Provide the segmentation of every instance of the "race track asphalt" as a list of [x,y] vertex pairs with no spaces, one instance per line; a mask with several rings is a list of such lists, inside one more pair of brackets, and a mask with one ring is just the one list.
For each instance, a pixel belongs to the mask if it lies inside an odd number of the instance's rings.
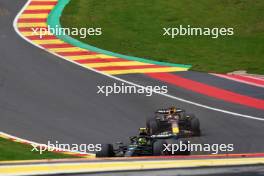
[[231,176],[229,175],[236,176],[262,176],[264,175],[264,171],[263,166],[242,166],[240,167],[234,167],[216,168],[218,167],[210,168],[195,168],[189,169],[191,168],[184,169],[180,169],[160,170],[151,170],[143,171],[113,172],[109,172],[82,174],[69,174],[69,176],[98,176],[96,175],[103,176],[142,176],[172,176],[194,176],[192,175],[199,176]]
[[[8,133],[19,137],[46,144],[48,140],[61,143],[108,143],[124,140],[128,137],[137,133],[138,128],[144,126],[146,117],[151,116],[155,109],[172,105],[177,105],[197,115],[201,120],[203,136],[193,140],[199,143],[230,143],[234,144],[235,149],[234,153],[264,152],[264,135],[263,131],[264,125],[264,121],[259,121],[235,116],[203,108],[159,95],[155,95],[148,97],[141,95],[112,95],[107,97],[101,94],[97,94],[98,89],[97,85],[112,85],[120,82],[70,63],[46,52],[24,41],[14,30],[12,24],[14,18],[26,1],[18,0],[0,0],[0,97],[0,131]],[[194,93],[190,91],[168,85],[170,94],[182,98],[214,107],[248,115],[263,117],[263,111],[222,101]],[[164,85],[164,83],[154,80],[144,75],[121,75],[122,78],[145,85]]]

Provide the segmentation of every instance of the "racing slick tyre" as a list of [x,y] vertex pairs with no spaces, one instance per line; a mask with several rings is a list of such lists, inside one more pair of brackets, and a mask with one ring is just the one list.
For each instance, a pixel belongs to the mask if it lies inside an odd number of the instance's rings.
[[114,157],[114,153],[113,146],[112,144],[102,144],[101,147],[101,151],[96,152],[96,157]]
[[159,128],[158,121],[157,123],[156,119],[152,118],[148,118],[150,119],[147,119],[146,126],[148,134],[151,135],[156,134],[158,132]]
[[154,142],[153,145],[153,156],[160,156],[165,155],[166,152],[162,151],[165,149],[164,144],[167,144],[165,140],[158,140]]
[[194,133],[194,136],[200,136],[201,132],[200,131],[200,123],[198,118],[194,116],[196,115],[192,114],[188,114],[189,118],[189,122],[191,131]]

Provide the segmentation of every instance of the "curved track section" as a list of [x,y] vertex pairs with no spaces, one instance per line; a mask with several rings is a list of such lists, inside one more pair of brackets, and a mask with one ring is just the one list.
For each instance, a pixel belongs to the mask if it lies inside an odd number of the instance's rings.
[[[0,62],[0,117],[1,121],[0,126],[1,131],[23,138],[42,143],[49,141],[72,144],[73,143],[104,143],[116,141],[125,140],[128,136],[135,135],[139,127],[144,126],[145,118],[152,115],[152,112],[159,107],[165,107],[174,104],[178,105],[194,113],[200,118],[202,126],[203,136],[194,140],[200,143],[233,143],[235,148],[235,153],[264,152],[263,131],[264,123],[259,121],[240,117],[204,108],[188,103],[157,94],[150,97],[139,95],[117,95],[106,97],[97,93],[97,85],[112,85],[120,82],[115,80],[65,61],[38,48],[22,40],[13,29],[12,22],[14,18],[25,2],[19,1],[0,0],[1,10],[6,11],[0,15],[0,23],[1,27],[0,32],[1,41],[0,46],[1,55]],[[190,100],[198,100],[207,104],[212,104],[216,107],[225,108],[241,113],[257,116],[263,115],[263,111],[238,105],[227,103],[196,94],[190,91],[168,85],[170,91],[174,94]],[[159,84],[164,85],[164,83],[149,78],[141,74],[137,75],[132,74],[120,76],[125,79],[142,84]]]

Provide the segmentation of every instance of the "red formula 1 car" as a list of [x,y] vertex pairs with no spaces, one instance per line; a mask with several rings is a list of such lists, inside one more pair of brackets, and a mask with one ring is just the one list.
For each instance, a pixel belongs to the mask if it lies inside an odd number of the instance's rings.
[[169,107],[171,108],[163,109],[159,109],[155,112],[155,116],[146,120],[146,127],[148,132],[150,135],[154,135],[162,132],[169,131],[173,134],[180,136],[188,137],[195,136],[199,136],[201,135],[200,124],[199,119],[194,116],[196,115],[186,113],[185,110],[176,108],[177,107]]

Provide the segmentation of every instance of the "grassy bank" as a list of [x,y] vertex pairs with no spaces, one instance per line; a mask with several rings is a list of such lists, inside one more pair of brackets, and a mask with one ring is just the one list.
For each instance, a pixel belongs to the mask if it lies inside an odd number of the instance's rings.
[[[260,0],[199,0],[195,1],[189,0],[169,0],[165,1],[157,0],[117,0],[113,1],[109,0],[100,1],[94,0],[72,0],[66,7],[61,18],[62,27],[101,27],[103,30],[103,35],[99,36],[90,36],[81,40],[78,36],[73,36],[84,42],[103,49],[123,54],[156,60],[182,64],[191,64],[193,70],[211,72],[228,72],[236,70],[246,70],[252,73],[264,74],[264,23],[263,19],[264,13],[264,1]],[[234,36],[224,36],[214,39],[208,36],[187,36],[177,37],[173,39],[163,36],[163,27],[178,27],[180,24],[185,26],[190,25],[194,27],[230,27],[234,28]]]
[[41,155],[37,152],[31,152],[32,148],[30,145],[26,145],[15,142],[13,142],[3,138],[0,138],[0,161],[20,160],[26,160],[45,159],[56,159],[69,158],[73,158],[73,156],[61,154],[50,152],[45,152],[42,154]]

